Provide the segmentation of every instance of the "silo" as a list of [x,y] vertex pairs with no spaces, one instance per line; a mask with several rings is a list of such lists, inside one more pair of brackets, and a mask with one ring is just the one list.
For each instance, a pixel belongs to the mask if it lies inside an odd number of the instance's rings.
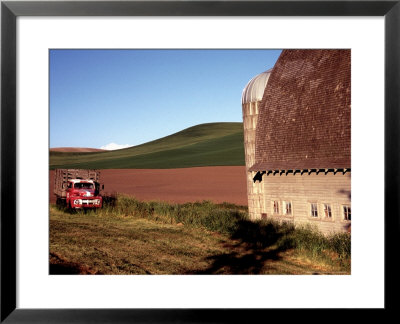
[[256,219],[261,218],[262,213],[264,213],[263,190],[263,185],[258,181],[253,180],[257,173],[249,171],[249,168],[253,166],[255,162],[255,141],[257,121],[259,112],[259,108],[272,68],[256,76],[250,80],[244,89],[242,95],[242,108],[244,132],[245,157],[247,176],[247,187],[248,201],[249,215],[251,219]]

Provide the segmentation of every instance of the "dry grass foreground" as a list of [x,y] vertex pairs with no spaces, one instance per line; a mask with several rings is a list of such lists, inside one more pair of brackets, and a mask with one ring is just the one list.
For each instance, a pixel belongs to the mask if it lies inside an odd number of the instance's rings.
[[151,219],[112,215],[105,216],[100,213],[68,213],[50,205],[50,274],[350,274],[334,262],[319,261],[297,254],[293,249],[279,250],[273,244],[266,247],[256,247],[230,235],[215,232],[199,227],[188,226],[181,223],[168,223]]

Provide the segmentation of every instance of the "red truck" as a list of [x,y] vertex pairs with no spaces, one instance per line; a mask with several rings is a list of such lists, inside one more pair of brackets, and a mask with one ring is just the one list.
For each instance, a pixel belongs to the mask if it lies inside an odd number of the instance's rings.
[[54,192],[57,198],[57,204],[65,206],[71,209],[102,208],[103,200],[100,192],[105,186],[100,184],[100,171],[96,170],[76,169],[55,169],[55,179]]

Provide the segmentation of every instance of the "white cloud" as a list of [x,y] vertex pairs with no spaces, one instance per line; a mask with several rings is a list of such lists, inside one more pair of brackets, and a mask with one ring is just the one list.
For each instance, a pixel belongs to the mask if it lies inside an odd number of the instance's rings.
[[127,148],[133,146],[129,144],[122,144],[110,143],[106,145],[99,148],[106,150],[115,150]]

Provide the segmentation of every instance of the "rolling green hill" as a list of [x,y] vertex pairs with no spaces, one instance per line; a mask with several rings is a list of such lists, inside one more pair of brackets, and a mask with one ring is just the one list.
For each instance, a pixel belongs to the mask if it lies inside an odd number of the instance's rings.
[[136,146],[119,150],[103,152],[83,153],[75,152],[71,153],[61,152],[50,152],[50,169],[61,168],[117,169],[134,168],[178,168],[202,166],[226,166],[245,165],[244,154],[243,131],[243,123],[209,123],[191,127],[179,132],[160,139]]

